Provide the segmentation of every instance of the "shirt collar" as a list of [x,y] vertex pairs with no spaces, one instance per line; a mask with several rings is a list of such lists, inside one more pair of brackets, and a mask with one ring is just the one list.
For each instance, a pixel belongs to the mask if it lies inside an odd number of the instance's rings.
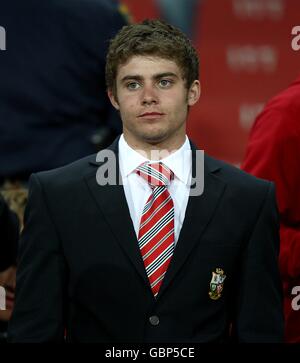
[[[181,147],[177,150],[168,156],[160,160],[162,162],[173,171],[175,177],[187,185],[189,181],[189,176],[191,172],[191,167],[192,163],[190,142],[186,135],[185,141]],[[122,134],[119,140],[119,147],[120,167],[122,171],[122,177],[128,177],[128,175],[135,171],[136,168],[145,162],[151,161],[130,147]]]

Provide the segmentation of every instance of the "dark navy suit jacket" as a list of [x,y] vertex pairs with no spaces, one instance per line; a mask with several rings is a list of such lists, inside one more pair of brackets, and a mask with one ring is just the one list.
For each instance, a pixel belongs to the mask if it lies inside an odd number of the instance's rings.
[[[229,335],[240,342],[281,342],[283,337],[282,292],[277,262],[279,247],[278,212],[276,206],[273,183],[256,178],[218,160],[205,155],[204,178],[204,191],[202,195],[189,197],[184,223],[170,264],[157,298],[153,296],[146,274],[122,184],[99,186],[95,177],[102,163],[96,162],[95,154],[67,166],[51,171],[35,174],[31,177],[29,199],[25,215],[25,227],[20,246],[20,258],[17,276],[16,305],[9,329],[10,341],[19,342],[41,342],[62,340],[66,330],[67,340],[78,342],[221,342],[229,340]],[[219,291],[214,290],[213,272],[220,275],[220,269],[226,277],[222,284],[218,284]],[[117,141],[109,148],[117,155]],[[193,147],[193,173],[196,167],[195,149]]]

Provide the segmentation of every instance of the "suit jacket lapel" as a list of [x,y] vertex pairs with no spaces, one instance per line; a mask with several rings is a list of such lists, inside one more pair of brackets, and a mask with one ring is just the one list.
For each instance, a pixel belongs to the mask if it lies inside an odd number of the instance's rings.
[[[137,239],[124,192],[123,184],[119,183],[120,177],[117,178],[117,185],[111,185],[101,186],[97,183],[96,174],[97,169],[95,167],[95,172],[85,178],[88,186],[97,203],[101,213],[100,218],[104,218],[109,225],[112,233],[122,249],[136,269],[139,274],[151,290],[150,285],[148,280],[139,248]],[[118,147],[118,138],[110,148],[116,154],[116,175],[119,176]],[[99,167],[103,164],[95,162],[89,162]]]
[[[211,219],[225,189],[226,184],[220,179],[214,175],[214,172],[221,168],[217,167],[213,167],[213,161],[209,161],[206,157],[204,168],[204,192],[199,196],[190,195],[184,221],[177,244],[175,248],[173,257],[170,264],[157,297],[159,299],[181,268],[196,245],[201,242],[201,236],[204,232],[206,227]],[[193,166],[192,164],[193,175],[196,168],[196,151],[192,144],[192,151],[193,155],[192,160]]]

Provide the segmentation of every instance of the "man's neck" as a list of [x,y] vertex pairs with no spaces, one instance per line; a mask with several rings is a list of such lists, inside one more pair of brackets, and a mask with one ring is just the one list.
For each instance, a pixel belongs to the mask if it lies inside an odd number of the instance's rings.
[[153,160],[157,161],[165,158],[176,151],[181,148],[184,143],[186,139],[186,135],[180,138],[178,138],[173,142],[168,142],[164,141],[156,143],[155,142],[151,143],[145,143],[135,142],[135,140],[132,140],[124,135],[124,139],[131,148],[149,160]]

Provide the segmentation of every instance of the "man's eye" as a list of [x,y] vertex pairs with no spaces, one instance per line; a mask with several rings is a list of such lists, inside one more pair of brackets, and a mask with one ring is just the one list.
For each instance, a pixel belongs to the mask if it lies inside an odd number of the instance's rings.
[[163,88],[165,88],[169,87],[172,83],[172,81],[164,79],[159,81],[159,86]]
[[139,88],[140,86],[141,85],[137,82],[131,82],[127,84],[127,88],[130,90],[135,90]]

